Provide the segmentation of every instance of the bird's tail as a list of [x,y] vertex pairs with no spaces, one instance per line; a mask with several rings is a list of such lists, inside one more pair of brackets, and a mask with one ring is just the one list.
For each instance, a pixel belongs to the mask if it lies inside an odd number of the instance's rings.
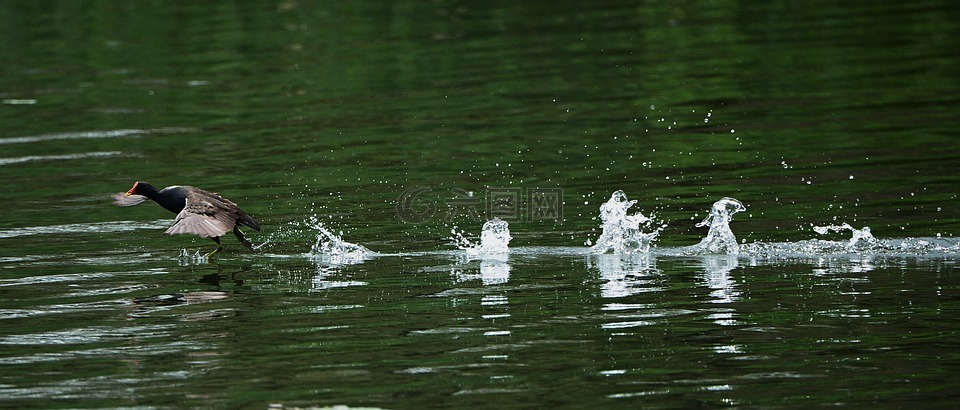
[[237,222],[242,225],[249,227],[257,231],[260,231],[260,226],[258,222],[253,218],[244,212],[241,211],[237,218]]

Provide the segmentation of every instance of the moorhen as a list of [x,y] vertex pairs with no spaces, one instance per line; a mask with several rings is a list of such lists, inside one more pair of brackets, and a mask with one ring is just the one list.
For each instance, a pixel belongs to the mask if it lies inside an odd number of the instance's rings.
[[147,183],[138,181],[124,194],[119,193],[114,195],[114,204],[120,206],[133,206],[150,199],[177,215],[173,225],[163,233],[168,234],[194,234],[203,237],[210,237],[217,245],[216,249],[205,255],[205,257],[213,256],[223,249],[220,237],[231,230],[241,243],[254,252],[253,246],[240,229],[238,224],[260,231],[259,223],[241,209],[234,203],[218,194],[190,186],[170,186],[159,190]]

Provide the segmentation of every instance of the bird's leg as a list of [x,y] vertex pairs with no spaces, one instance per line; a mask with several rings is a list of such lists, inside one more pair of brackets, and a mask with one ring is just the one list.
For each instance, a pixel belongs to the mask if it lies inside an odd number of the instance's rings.
[[211,237],[212,240],[217,244],[217,248],[203,256],[205,257],[203,258],[208,258],[213,256],[222,251],[223,247],[219,237]]
[[252,251],[256,252],[251,242],[246,238],[244,233],[236,226],[234,226],[233,231],[234,234],[241,243],[247,247]]

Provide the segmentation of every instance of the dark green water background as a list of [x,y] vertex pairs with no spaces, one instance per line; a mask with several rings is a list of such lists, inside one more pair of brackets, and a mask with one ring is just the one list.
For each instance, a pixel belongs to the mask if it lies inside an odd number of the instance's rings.
[[[943,407],[960,399],[960,298],[957,258],[847,256],[766,260],[730,257],[655,258],[583,255],[585,243],[599,236],[598,207],[620,188],[668,225],[656,246],[692,245],[706,233],[695,226],[713,201],[729,195],[748,205],[731,226],[745,242],[787,242],[819,237],[809,227],[841,222],[870,227],[878,238],[954,237],[960,230],[960,119],[960,8],[953,2],[579,1],[539,2],[408,1],[290,2],[0,1],[0,327],[0,407],[255,408],[283,406],[676,408],[703,406],[812,407],[838,404],[859,407]],[[213,248],[209,239],[159,235],[174,216],[152,204],[116,209],[108,197],[137,181],[198,186],[222,193],[259,219],[265,230],[250,236],[263,252],[250,255],[230,237],[220,258],[206,263],[188,255]],[[454,226],[476,236],[486,216],[502,193],[518,194],[509,259],[469,260],[443,240]],[[305,223],[314,216],[344,238],[385,255],[361,260],[307,256],[319,234]],[[534,214],[528,194],[562,192],[556,214]]]

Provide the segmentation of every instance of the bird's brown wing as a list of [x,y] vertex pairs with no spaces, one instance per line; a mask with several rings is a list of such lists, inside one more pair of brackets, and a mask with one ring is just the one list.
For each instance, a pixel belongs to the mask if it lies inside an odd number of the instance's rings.
[[133,206],[141,203],[145,201],[147,197],[140,195],[127,195],[123,193],[118,193],[113,195],[114,204],[118,206]]
[[235,224],[236,216],[221,202],[213,198],[207,198],[195,195],[191,195],[186,198],[186,204],[184,208],[177,216],[173,226],[166,230],[164,234],[193,234],[203,237],[219,237],[232,230]]

